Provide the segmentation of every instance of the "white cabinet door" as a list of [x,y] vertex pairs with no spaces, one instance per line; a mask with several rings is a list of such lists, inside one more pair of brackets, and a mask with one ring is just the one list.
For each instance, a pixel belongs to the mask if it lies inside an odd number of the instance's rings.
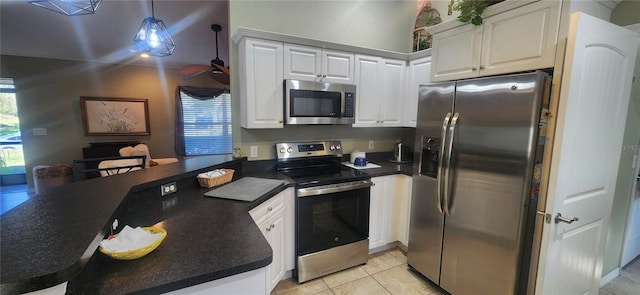
[[283,128],[283,43],[249,38],[244,38],[239,45],[239,66],[240,78],[242,81],[240,89],[241,126],[245,128]]
[[352,53],[329,50],[322,50],[322,82],[350,84],[354,84],[354,54]]
[[356,60],[355,67],[356,100],[355,122],[354,127],[374,127],[379,125],[380,118],[379,114],[381,95],[380,75],[382,59],[375,56],[357,55],[355,59]]
[[406,251],[408,245],[408,241],[410,217],[412,177],[405,175],[396,175],[395,177],[396,188],[395,197],[393,201],[393,206],[394,210],[393,217],[393,230],[394,236],[392,239],[399,241]]
[[292,44],[284,44],[284,79],[292,79],[310,81],[320,81],[322,70],[321,56],[322,50],[318,48]]
[[402,126],[402,120],[404,101],[405,103],[404,97],[406,69],[406,61],[402,60],[384,59],[382,61],[382,72],[380,84],[382,85],[382,97],[379,105],[380,109],[380,126],[389,127],[397,127]]
[[383,246],[393,241],[392,229],[393,201],[395,194],[395,176],[383,176],[381,177],[375,177],[371,179],[374,185],[371,189],[370,198],[369,248],[370,250],[379,247]]
[[479,68],[481,76],[554,67],[558,26],[560,1],[540,1],[535,3],[528,5],[487,18],[484,22],[481,60]]
[[283,279],[287,271],[294,269],[294,214],[293,201],[294,193],[293,188],[288,188],[248,212],[257,224],[271,247],[273,252],[273,259],[271,264],[266,267],[267,284],[266,288],[270,291]]
[[441,81],[463,79],[477,76],[480,57],[480,52],[482,41],[482,26],[477,26],[469,24],[435,34],[432,36],[432,56],[433,68],[431,72],[431,81]]
[[324,50],[320,48],[294,44],[284,44],[284,79],[294,79],[307,81],[350,84],[354,83],[354,53],[329,50]]
[[285,237],[286,235],[285,231],[286,227],[284,210],[279,210],[270,215],[270,216],[267,220],[259,225],[264,235],[272,249],[273,256],[272,263],[267,268],[268,290],[272,290],[284,276],[286,271],[285,262],[285,249],[286,241]]
[[409,61],[407,88],[405,94],[404,121],[403,125],[406,127],[416,127],[417,117],[417,112],[419,92],[419,85],[430,83],[431,67],[431,56],[428,56]]

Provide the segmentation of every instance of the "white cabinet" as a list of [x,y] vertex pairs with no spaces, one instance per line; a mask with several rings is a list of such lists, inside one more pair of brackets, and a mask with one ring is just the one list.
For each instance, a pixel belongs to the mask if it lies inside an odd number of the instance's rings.
[[273,197],[267,201],[253,209],[249,213],[252,217],[264,235],[272,249],[273,257],[272,263],[266,268],[267,286],[267,290],[271,291],[285,275],[287,271],[294,269],[294,241],[293,236],[294,232],[293,225],[293,189],[289,188]]
[[353,84],[354,70],[354,54],[350,53],[294,44],[284,44],[284,79],[293,79],[309,81]]
[[405,98],[404,116],[403,121],[403,126],[408,127],[416,127],[419,90],[419,85],[430,83],[431,67],[431,56],[419,58],[409,61],[408,72],[407,86]]
[[243,38],[239,44],[239,74],[241,83],[240,90],[241,128],[283,128],[283,43],[251,38]]
[[375,56],[361,55],[356,55],[355,76],[355,83],[357,87],[356,94],[356,110],[354,127],[387,127],[402,126],[402,110],[404,99],[406,68],[406,62],[403,60],[387,59]]
[[397,175],[398,181],[398,190],[396,193],[393,206],[394,210],[394,215],[393,226],[395,234],[395,240],[399,241],[404,250],[407,250],[408,244],[411,205],[412,183],[412,177],[405,175]]
[[485,18],[481,27],[469,24],[433,34],[433,69],[431,73],[431,81],[440,81],[461,79],[553,67],[554,65],[561,1],[539,1]]
[[371,250],[385,246],[390,243],[398,241],[406,248],[408,241],[411,189],[412,178],[409,176],[399,174],[395,175],[376,177],[372,178],[373,185],[371,189],[370,198],[369,248]]

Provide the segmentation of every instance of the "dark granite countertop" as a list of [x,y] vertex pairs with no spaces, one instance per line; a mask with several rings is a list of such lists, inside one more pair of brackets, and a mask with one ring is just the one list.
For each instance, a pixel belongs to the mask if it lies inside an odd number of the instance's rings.
[[[212,156],[187,159],[178,163],[158,166],[126,174],[88,180],[61,186],[34,197],[0,217],[1,234],[0,238],[1,260],[0,294],[11,294],[47,288],[69,280],[68,294],[121,294],[130,293],[157,294],[264,267],[272,261],[271,249],[247,212],[276,194],[265,195],[251,203],[213,198],[202,196],[208,189],[199,187],[195,175],[216,168],[235,168],[234,180],[244,176],[250,176],[285,180],[286,184],[282,189],[292,185],[289,179],[275,170],[275,161],[246,162],[246,158],[234,160],[229,156]],[[100,241],[107,235],[113,218],[119,218],[120,229],[123,225],[160,226],[167,230],[168,236],[155,251],[140,259],[129,261],[114,260],[96,251]],[[411,175],[412,164],[397,164],[387,161],[392,153],[371,153],[367,159],[383,167],[361,170],[374,177],[401,173]],[[178,192],[161,198],[159,185],[177,181]]]

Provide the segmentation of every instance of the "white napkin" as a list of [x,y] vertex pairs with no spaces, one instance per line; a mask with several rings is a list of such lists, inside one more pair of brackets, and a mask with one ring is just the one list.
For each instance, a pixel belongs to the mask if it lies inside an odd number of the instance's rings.
[[223,175],[227,173],[225,171],[220,169],[216,169],[216,170],[205,172],[207,173],[201,173],[197,175],[200,177],[207,178],[218,177]]
[[138,249],[145,247],[154,243],[162,237],[162,233],[152,233],[143,229],[140,227],[132,228],[127,225],[121,231],[115,238],[108,240],[109,239],[102,240],[100,244],[102,248],[108,252],[120,252]]

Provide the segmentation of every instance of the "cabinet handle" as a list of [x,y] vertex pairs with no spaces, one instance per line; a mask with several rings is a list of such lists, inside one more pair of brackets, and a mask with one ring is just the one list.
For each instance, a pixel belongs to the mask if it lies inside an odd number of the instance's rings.
[[272,230],[270,229],[272,229],[276,226],[273,224],[272,224],[270,226],[266,228],[267,233],[268,232]]
[[278,123],[283,123],[283,121],[278,121]]
[[322,77],[325,78],[328,76],[325,74],[323,74]]
[[267,211],[270,212],[274,209],[272,207],[268,207]]
[[317,74],[317,77],[321,77],[322,75],[321,74]]
[[267,227],[266,230],[268,232],[272,229],[269,227]]
[[271,224],[270,227],[270,228],[274,228],[275,226],[275,224]]
[[475,71],[478,69],[475,67],[470,68],[473,70],[471,71]]
[[480,70],[486,69],[485,68],[485,66],[484,65],[480,65]]

